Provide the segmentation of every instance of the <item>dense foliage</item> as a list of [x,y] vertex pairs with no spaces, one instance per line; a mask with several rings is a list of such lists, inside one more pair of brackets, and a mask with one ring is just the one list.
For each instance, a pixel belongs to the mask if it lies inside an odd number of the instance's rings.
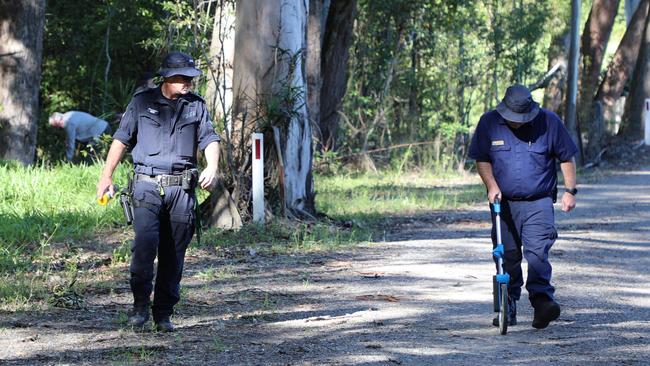
[[47,124],[47,117],[55,111],[82,110],[114,122],[114,114],[123,112],[143,73],[157,71],[161,56],[171,49],[180,49],[202,58],[209,45],[212,22],[210,14],[214,15],[216,6],[211,7],[198,1],[173,0],[167,1],[145,0],[141,1],[113,0],[99,2],[87,0],[69,1],[48,1],[47,5],[42,82],[41,86],[42,104],[42,117],[39,124],[38,143],[38,160],[49,161],[63,159],[63,131],[50,129]]
[[495,106],[501,98],[506,87],[513,82],[532,84],[546,71],[548,45],[553,32],[561,31],[563,27],[552,27],[561,19],[568,19],[567,6],[557,7],[557,1],[540,1],[528,0],[506,1],[489,0],[481,1],[431,1],[415,0],[377,1],[361,0],[355,32],[356,40],[352,51],[348,94],[345,101],[342,143],[345,152],[370,150],[406,142],[426,141],[431,144],[417,150],[409,161],[416,164],[446,168],[462,166],[469,135],[470,126],[474,125],[482,112]]
[[42,114],[38,136],[38,158],[46,160],[57,159],[63,157],[62,131],[55,131],[47,126],[47,117],[54,111],[80,110],[112,120],[112,114],[122,112],[142,72],[155,70],[158,56],[154,51],[145,49],[143,41],[156,36],[155,24],[163,18],[162,9],[156,0],[137,1],[113,0],[99,3],[90,0],[60,1],[47,2],[41,94],[42,98]]
[[[562,31],[568,17],[568,6],[551,0],[475,1],[459,0],[437,1],[411,0],[379,1],[359,0],[354,43],[351,51],[348,92],[344,101],[343,120],[338,138],[339,154],[370,150],[407,142],[429,142],[415,150],[410,162],[420,165],[435,165],[441,168],[462,166],[470,128],[482,112],[496,104],[507,85],[513,82],[532,83],[546,70],[548,46],[553,33]],[[39,160],[55,161],[62,157],[62,133],[47,127],[46,117],[54,111],[81,110],[112,120],[114,114],[123,110],[143,72],[155,71],[161,54],[172,48],[186,49],[200,60],[207,60],[213,21],[218,5],[190,0],[142,1],[110,0],[99,4],[87,0],[48,2],[45,33],[42,93],[43,114],[39,127]]]

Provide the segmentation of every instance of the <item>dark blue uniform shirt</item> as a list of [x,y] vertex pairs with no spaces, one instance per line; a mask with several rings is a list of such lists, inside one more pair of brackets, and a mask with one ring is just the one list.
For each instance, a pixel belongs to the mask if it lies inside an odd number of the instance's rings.
[[197,147],[203,150],[212,142],[221,140],[215,132],[203,99],[192,93],[181,96],[175,100],[164,98],[159,87],[145,90],[134,95],[123,116],[118,129],[113,137],[121,142],[131,149],[135,171],[139,173],[151,175],[178,173],[189,168],[195,168],[197,163],[196,153]]
[[524,124],[517,129],[511,128],[495,109],[486,113],[480,119],[472,140],[469,151],[469,157],[479,162],[488,162],[492,164],[493,174],[504,198],[518,200],[531,200],[551,196],[557,182],[556,159],[562,162],[568,161],[579,151],[561,120],[556,114],[541,108],[539,114],[530,122]]

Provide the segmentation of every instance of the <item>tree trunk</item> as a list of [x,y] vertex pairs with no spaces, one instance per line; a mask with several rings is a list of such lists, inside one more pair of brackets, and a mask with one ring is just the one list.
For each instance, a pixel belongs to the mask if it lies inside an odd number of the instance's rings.
[[0,0],[0,158],[17,160],[25,164],[32,164],[35,157],[36,135],[39,116],[39,97],[45,13],[45,0]]
[[348,75],[347,68],[349,56],[349,50],[353,37],[353,29],[357,0],[331,0],[325,27],[322,51],[321,68],[322,84],[320,106],[320,128],[322,137],[320,149],[324,151],[336,151],[336,136],[338,128],[339,118],[338,111],[346,91]]
[[[604,122],[611,118],[613,108],[620,97],[627,82],[630,78],[638,58],[639,52],[643,38],[643,33],[650,4],[650,0],[640,0],[642,1],[629,24],[625,33],[596,95],[592,115],[595,120],[600,119]],[[593,156],[597,156],[602,149],[603,136],[604,132],[604,127],[600,130],[592,131],[587,149]]]
[[215,13],[209,53],[209,72],[207,76],[207,86],[205,98],[212,113],[214,120],[224,120],[224,125],[228,130],[230,123],[230,117],[229,113],[232,107],[232,87],[235,28],[235,10],[233,1],[225,0],[220,0]]
[[492,64],[492,79],[491,92],[495,105],[500,102],[499,87],[499,62],[503,50],[502,43],[503,32],[499,14],[499,7],[500,1],[496,0],[492,0],[487,9],[491,9],[491,29],[488,37],[492,45],[492,53],[493,57]]
[[303,66],[304,56],[301,52],[307,47],[307,25],[309,13],[308,3],[300,0],[282,0],[280,4],[281,11],[280,24],[281,34],[279,38],[279,47],[283,50],[288,50],[291,54],[300,56],[295,58],[295,65],[291,65],[294,60],[286,59],[284,64],[279,62],[276,66],[279,78],[275,83],[275,87],[283,89],[283,78],[288,83],[287,87],[291,89],[297,88],[304,91],[302,95],[293,100],[292,112],[286,134],[281,135],[284,165],[285,205],[289,212],[297,217],[302,217],[315,214],[314,193],[312,170],[313,147],[312,142],[312,130],[306,103],[304,99],[307,92],[306,77]]
[[641,0],[641,3],[634,15],[618,47],[611,63],[607,70],[605,77],[601,83],[595,98],[596,101],[601,101],[604,108],[611,108],[620,96],[637,60],[641,43],[643,39],[643,32],[650,2],[649,0]]
[[646,16],[643,39],[641,45],[634,72],[634,77],[631,83],[631,90],[626,102],[625,114],[619,135],[632,139],[639,139],[643,137],[642,112],[644,105],[645,99],[650,97],[650,77],[649,73],[650,65],[650,16]]
[[564,95],[567,79],[567,61],[569,46],[569,29],[566,30],[553,36],[551,42],[549,49],[548,66],[549,70],[558,64],[561,69],[549,82],[545,89],[543,103],[544,108],[562,116]]
[[[581,49],[582,55],[582,71],[580,83],[580,87],[578,107],[578,122],[584,132],[586,126],[589,140],[593,140],[598,135],[598,131],[603,131],[603,126],[597,125],[603,121],[600,119],[592,119],[591,112],[595,93],[599,83],[600,72],[606,48],[618,8],[619,0],[593,0],[592,7],[583,32]],[[585,151],[587,157],[593,157],[593,151]]]
[[586,151],[588,156],[593,158],[598,156],[603,147],[605,131],[605,113],[613,107],[615,102],[620,96],[637,60],[648,10],[649,0],[643,0],[635,13],[620,43],[612,61],[600,86],[593,102],[591,115],[593,120],[592,127],[589,131],[589,138]]
[[[322,84],[321,63],[322,33],[324,29],[323,18],[323,0],[309,0],[309,15],[307,33],[306,68],[307,82],[307,103],[310,120],[313,126],[320,126],[320,100]],[[322,141],[322,137],[318,128],[316,135],[318,141]]]
[[231,174],[238,177],[233,197],[236,201],[245,200],[250,196],[244,193],[250,190],[249,179],[250,133],[255,130],[265,133],[267,147],[273,147],[273,129],[280,131],[279,142],[279,154],[276,165],[266,164],[268,177],[275,177],[284,184],[282,205],[288,215],[296,217],[309,217],[315,213],[312,171],[312,132],[307,109],[307,90],[304,63],[307,41],[308,3],[298,0],[241,0],[237,4],[234,68],[233,72],[234,91],[232,144],[237,151],[229,158]]
[[[420,93],[418,79],[418,71],[421,68],[420,63],[421,58],[420,56],[419,41],[417,35],[417,30],[415,26],[411,31],[410,40],[411,47],[410,54],[410,72],[413,81],[409,84],[408,109],[408,141],[414,141],[416,138],[419,126],[420,118],[420,100],[418,97]],[[414,20],[416,24],[421,24],[422,13],[419,13]],[[399,125],[395,128],[399,130]],[[465,75],[462,72],[461,75]],[[462,32],[460,36],[462,37]]]

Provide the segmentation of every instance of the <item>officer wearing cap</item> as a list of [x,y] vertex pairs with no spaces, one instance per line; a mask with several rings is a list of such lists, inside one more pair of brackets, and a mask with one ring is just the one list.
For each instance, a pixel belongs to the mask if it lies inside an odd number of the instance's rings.
[[[556,161],[560,161],[560,168],[564,177],[565,191],[562,197],[562,211],[569,212],[575,207],[576,185],[576,173],[574,157],[578,150],[560,119],[556,114],[539,107],[538,103],[534,102],[528,89],[522,85],[516,84],[509,87],[502,102],[493,110],[486,113],[481,117],[471,142],[469,156],[476,161],[478,173],[486,187],[490,204],[497,198],[501,199],[501,216],[502,240],[505,248],[504,269],[511,277],[509,295],[510,313],[508,319],[510,325],[516,325],[516,302],[520,297],[523,280],[521,267],[522,250],[528,264],[528,273],[526,284],[530,302],[534,309],[533,327],[541,329],[560,316],[560,307],[554,296],[554,288],[551,284],[551,265],[548,258],[549,251],[557,237],[554,221],[553,205],[557,191]],[[492,242],[496,246],[495,214],[491,205],[492,215]],[[493,324],[498,326],[498,320],[494,319]]]
[[[215,133],[203,99],[190,91],[193,77],[201,75],[190,56],[181,52],[171,52],[164,59],[158,73],[163,79],[162,84],[155,88],[142,90],[134,95],[123,116],[108,154],[106,164],[97,185],[98,198],[106,193],[113,194],[112,174],[126,150],[131,150],[134,166],[134,181],[132,195],[135,236],[130,267],[130,284],[134,299],[133,307],[128,320],[130,325],[142,329],[149,319],[150,306],[157,331],[170,332],[174,329],[170,319],[174,306],[179,300],[179,293],[185,253],[194,233],[196,219],[194,211],[196,200],[194,189],[197,185],[204,189],[211,189],[217,178],[220,137]],[[207,166],[199,175],[195,174],[197,165],[197,147],[204,151]],[[157,255],[158,259],[154,290],[152,283],[154,276],[154,261]],[[153,289],[154,294],[152,307],[149,301]]]

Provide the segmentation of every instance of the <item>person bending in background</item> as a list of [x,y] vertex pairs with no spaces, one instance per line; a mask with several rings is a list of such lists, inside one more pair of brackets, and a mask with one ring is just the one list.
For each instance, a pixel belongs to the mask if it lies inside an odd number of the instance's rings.
[[77,143],[94,145],[99,137],[105,134],[110,135],[112,132],[108,122],[85,112],[77,111],[69,111],[64,113],[55,112],[49,118],[49,124],[54,127],[64,129],[67,137],[66,142],[66,157],[68,161],[73,161],[75,151]]

